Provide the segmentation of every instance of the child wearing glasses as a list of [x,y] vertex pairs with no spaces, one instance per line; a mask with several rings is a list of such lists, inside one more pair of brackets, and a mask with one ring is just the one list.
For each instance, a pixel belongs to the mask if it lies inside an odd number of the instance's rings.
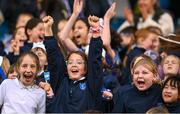
[[[85,54],[81,51],[74,51],[70,53],[67,57],[66,66],[67,64],[67,74],[63,76],[63,72],[60,76],[61,78],[59,85],[60,85],[57,92],[57,95],[53,96],[55,97],[48,102],[50,102],[48,106],[48,112],[59,113],[66,113],[70,112],[77,113],[77,112],[81,113],[91,109],[97,109],[98,111],[99,102],[101,95],[100,91],[102,86],[102,65],[101,61],[102,57],[101,53],[102,51],[102,41],[100,37],[100,32],[99,18],[94,16],[90,16],[88,19],[91,26],[97,29],[92,29],[92,37],[90,43],[90,47],[89,49],[88,60]],[[75,0],[75,2],[79,2],[78,0]],[[82,0],[80,3],[81,4]]]

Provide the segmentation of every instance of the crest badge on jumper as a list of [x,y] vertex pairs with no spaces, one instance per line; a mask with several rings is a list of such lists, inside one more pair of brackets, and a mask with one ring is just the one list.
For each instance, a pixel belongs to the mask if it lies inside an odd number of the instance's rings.
[[86,83],[79,83],[79,86],[81,90],[85,90],[86,88]]

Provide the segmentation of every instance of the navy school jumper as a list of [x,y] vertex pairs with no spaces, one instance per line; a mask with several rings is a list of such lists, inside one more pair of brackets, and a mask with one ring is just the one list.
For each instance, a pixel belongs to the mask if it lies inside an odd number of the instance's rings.
[[114,106],[113,112],[124,113],[144,113],[150,109],[150,108],[155,107],[161,105],[162,105],[161,90],[161,89],[160,85],[154,84],[147,90],[143,91],[139,91],[134,85],[130,85],[122,87],[119,89],[119,93],[118,98]]
[[80,113],[90,109],[94,109],[98,110],[98,109],[100,105],[99,103],[101,95],[100,90],[102,86],[102,61],[101,63],[102,55],[102,42],[101,38],[95,38],[97,39],[92,38],[90,42],[90,45],[88,57],[88,70],[87,74],[83,80],[75,81],[70,80],[67,75],[60,75],[61,79],[59,84],[60,84],[57,95],[55,95],[53,99],[49,100],[47,108],[47,112],[60,113],[74,112],[75,113],[79,112]]

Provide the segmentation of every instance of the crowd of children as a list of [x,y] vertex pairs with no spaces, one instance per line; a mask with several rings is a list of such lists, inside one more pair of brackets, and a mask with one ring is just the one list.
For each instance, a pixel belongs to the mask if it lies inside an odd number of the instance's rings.
[[[115,15],[116,3],[113,3],[106,12],[103,19],[93,15],[91,15],[86,19],[77,18],[83,9],[84,0],[74,0],[73,7],[73,11],[69,19],[59,21],[57,28],[58,32],[54,35],[52,29],[54,21],[51,16],[44,16],[42,19],[36,18],[29,14],[24,14],[20,15],[17,21],[16,28],[9,44],[5,49],[1,46],[0,65],[0,107],[2,113],[92,113],[144,113],[180,113],[180,60],[178,55],[180,49],[171,51],[171,47],[165,50],[164,45],[169,44],[175,46],[180,47],[180,40],[175,40],[167,36],[163,36],[173,32],[173,22],[170,15],[159,8],[156,0],[138,0],[139,15],[135,15],[128,9],[124,10],[126,21],[120,27],[117,32],[112,31],[110,25],[111,20]],[[180,38],[177,33],[172,35],[177,39]]]

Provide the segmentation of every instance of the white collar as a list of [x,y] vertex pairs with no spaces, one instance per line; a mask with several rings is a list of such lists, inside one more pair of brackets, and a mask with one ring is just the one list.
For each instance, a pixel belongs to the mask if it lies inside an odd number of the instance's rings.
[[73,83],[76,83],[77,82],[85,79],[85,77],[82,77],[78,80],[73,81]]
[[15,81],[15,82],[20,88],[21,89],[33,90],[35,87],[38,87],[34,84],[30,86],[25,86],[20,80],[16,78]]

